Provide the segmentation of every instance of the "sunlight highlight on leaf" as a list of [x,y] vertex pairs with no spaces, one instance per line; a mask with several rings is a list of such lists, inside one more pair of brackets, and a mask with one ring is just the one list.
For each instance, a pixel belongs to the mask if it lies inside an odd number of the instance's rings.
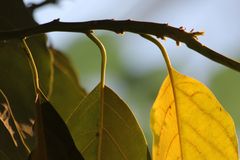
[[6,103],[2,103],[1,105],[0,103],[0,109],[1,111],[2,109],[2,113],[0,110],[0,121],[4,124],[5,127],[8,131],[11,136],[14,143],[16,147],[18,146],[17,142],[14,136],[15,132],[12,127],[9,123],[9,121],[11,117],[8,107],[9,107]]
[[168,76],[163,83],[152,109],[151,114],[151,126],[154,138],[153,145],[153,160],[173,160],[177,159],[186,160],[238,160],[237,140],[233,121],[231,117],[224,109],[213,94],[208,88],[198,81],[179,73],[172,68],[171,71],[173,76],[172,80]]
[[11,107],[7,98],[3,91],[0,88],[0,129],[1,133],[0,148],[0,159],[7,160],[11,160],[20,159],[18,160],[24,159],[25,155],[26,157],[28,153],[28,148],[25,148],[26,143],[23,141],[26,140],[22,137],[22,131],[19,127],[18,129],[18,124],[14,118],[11,111]]

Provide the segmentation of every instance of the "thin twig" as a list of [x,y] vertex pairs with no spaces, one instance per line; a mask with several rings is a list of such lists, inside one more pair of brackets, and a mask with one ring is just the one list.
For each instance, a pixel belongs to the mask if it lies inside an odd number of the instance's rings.
[[101,20],[82,22],[75,22],[71,23],[67,22],[60,22],[58,19],[51,22],[47,23],[31,28],[19,30],[3,32],[0,32],[0,40],[7,40],[15,38],[22,38],[26,36],[29,36],[42,33],[51,32],[61,31],[68,32],[76,32],[87,33],[91,30],[105,30],[112,31],[118,33],[130,32],[140,34],[149,34],[157,36],[159,38],[163,38],[167,37],[172,39],[176,41],[177,43],[182,42],[186,44],[190,48],[198,52],[204,56],[216,62],[226,66],[240,72],[240,63],[222,55],[219,53],[203,45],[197,40],[197,36],[202,35],[202,32],[186,32],[181,28],[177,28],[170,26],[167,24],[154,23],[150,22],[145,22],[126,20],[122,20],[118,21],[114,20]]
[[34,10],[38,8],[42,7],[49,4],[55,4],[59,1],[57,0],[46,0],[44,1],[43,1],[39,3],[30,3],[28,8],[31,12],[32,14]]

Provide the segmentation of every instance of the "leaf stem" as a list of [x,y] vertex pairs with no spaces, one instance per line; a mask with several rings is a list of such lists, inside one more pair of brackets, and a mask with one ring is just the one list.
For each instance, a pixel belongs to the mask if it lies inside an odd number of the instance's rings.
[[26,49],[27,57],[28,60],[33,74],[33,78],[34,86],[36,94],[36,100],[39,94],[41,89],[40,90],[39,80],[38,71],[33,57],[30,49],[28,46],[26,41],[27,37],[26,37],[22,39],[23,45],[24,43],[24,48]]
[[161,51],[163,56],[166,63],[167,68],[169,75],[170,80],[172,88],[173,96],[175,104],[175,106],[177,125],[179,138],[180,150],[181,156],[181,160],[183,160],[182,144],[180,136],[180,122],[178,114],[179,113],[178,111],[177,102],[176,91],[174,85],[175,83],[174,82],[173,69],[167,52],[163,45],[156,39],[149,35],[145,34],[141,34],[141,36],[155,44]]
[[106,50],[104,46],[100,40],[93,34],[89,32],[90,33],[86,33],[86,34],[98,47],[101,53],[101,72],[100,89],[100,103],[99,126],[99,136],[98,151],[97,160],[101,160],[101,151],[102,143],[103,131],[104,125],[103,127],[104,117],[104,91],[105,83],[106,67],[107,59]]
[[100,40],[94,35],[94,34],[90,33],[85,34],[97,45],[101,53],[101,59],[102,57],[101,64],[101,80],[100,82],[101,88],[104,88],[105,84],[106,67],[107,59],[106,50],[104,46]]
[[160,42],[156,39],[149,35],[145,34],[140,34],[142,37],[150,41],[156,45],[157,45],[157,46],[161,51],[163,56],[166,63],[166,64],[168,71],[170,71],[172,67],[171,63],[166,50]]

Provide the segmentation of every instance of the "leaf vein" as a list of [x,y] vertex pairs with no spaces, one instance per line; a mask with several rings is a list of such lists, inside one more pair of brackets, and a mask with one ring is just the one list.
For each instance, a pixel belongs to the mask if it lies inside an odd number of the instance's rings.
[[192,149],[193,147],[195,151],[196,149],[196,151],[200,156],[202,158],[205,160],[207,160],[205,155],[200,151],[196,145],[191,142],[192,141],[186,138],[184,138],[186,143],[187,143],[192,146]]
[[111,140],[116,146],[120,153],[123,157],[125,160],[128,160],[127,156],[125,154],[122,150],[121,148],[114,137],[112,135],[107,129],[107,128],[104,127],[103,129],[109,137]]
[[[227,130],[223,124],[209,113],[205,112],[201,107],[201,106],[196,103],[193,99],[189,98],[189,99],[194,105],[194,106],[198,108],[201,112],[209,117],[210,117],[210,119],[214,120],[220,127],[227,137],[231,143],[233,145],[231,145],[234,149],[234,150],[237,154],[237,149],[234,147],[232,146],[235,146],[233,141]],[[177,89],[181,92],[187,97],[191,96],[189,95],[181,89],[177,87]]]
[[116,110],[109,104],[105,102],[105,105],[111,110],[112,110],[113,113],[121,120],[122,120],[128,129],[132,129],[131,128],[128,124]]
[[221,149],[217,148],[219,147],[213,143],[206,138],[197,131],[196,128],[195,128],[189,123],[185,121],[184,120],[185,125],[189,126],[189,128],[193,130],[200,138],[211,146],[213,147],[210,147],[218,152],[218,153],[227,158],[227,156],[223,153]]
[[164,159],[166,160],[168,157],[169,152],[171,147],[173,143],[176,139],[179,134],[177,132],[173,137],[169,145],[168,146],[165,158]]
[[[66,124],[68,124],[71,119],[74,115],[80,108],[81,104],[81,101],[80,103],[69,116],[66,120]],[[84,112],[79,115],[78,117],[82,117],[81,116],[85,115],[85,113],[99,100],[96,100],[89,105],[87,105],[87,108],[85,108]],[[82,101],[84,101],[83,99]]]
[[81,151],[82,154],[87,150],[96,139],[96,136],[94,136],[88,143]]

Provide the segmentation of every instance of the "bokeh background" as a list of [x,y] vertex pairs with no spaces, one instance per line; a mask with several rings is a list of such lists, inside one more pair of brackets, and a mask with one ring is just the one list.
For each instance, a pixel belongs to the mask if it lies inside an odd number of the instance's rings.
[[[62,21],[70,22],[103,19],[114,19],[118,20],[127,19],[165,23],[177,27],[185,26],[188,32],[192,29],[199,31],[204,31],[206,34],[199,39],[202,43],[215,50],[223,54],[236,60],[240,61],[240,23],[239,19],[240,15],[240,0],[213,0],[209,1],[205,0],[200,1],[192,0],[150,0],[146,1],[142,0],[100,0],[102,1],[92,0],[85,1],[79,0],[59,0],[58,5],[49,5],[36,10],[34,14],[36,20],[41,24],[52,20],[58,18]],[[96,31],[96,33],[103,42],[107,50],[108,57],[107,74],[107,84],[127,102],[135,114],[144,130],[148,141],[151,143],[151,134],[149,126],[149,112],[163,80],[166,75],[166,68],[162,57],[157,47],[137,35],[128,33],[121,35],[105,31]],[[238,134],[240,136],[240,73],[237,72],[211,61],[188,48],[183,44],[177,47],[174,41],[167,39],[163,43],[167,50],[173,64],[178,71],[195,78],[206,84],[214,93],[225,108],[232,116],[235,122]],[[72,62],[80,78],[80,83],[84,86],[87,91],[91,91],[98,83],[100,78],[100,56],[98,48],[88,39],[84,35],[76,33],[58,33],[49,33],[49,43],[66,54]],[[26,4],[33,2],[37,3],[41,0],[25,0]]]

